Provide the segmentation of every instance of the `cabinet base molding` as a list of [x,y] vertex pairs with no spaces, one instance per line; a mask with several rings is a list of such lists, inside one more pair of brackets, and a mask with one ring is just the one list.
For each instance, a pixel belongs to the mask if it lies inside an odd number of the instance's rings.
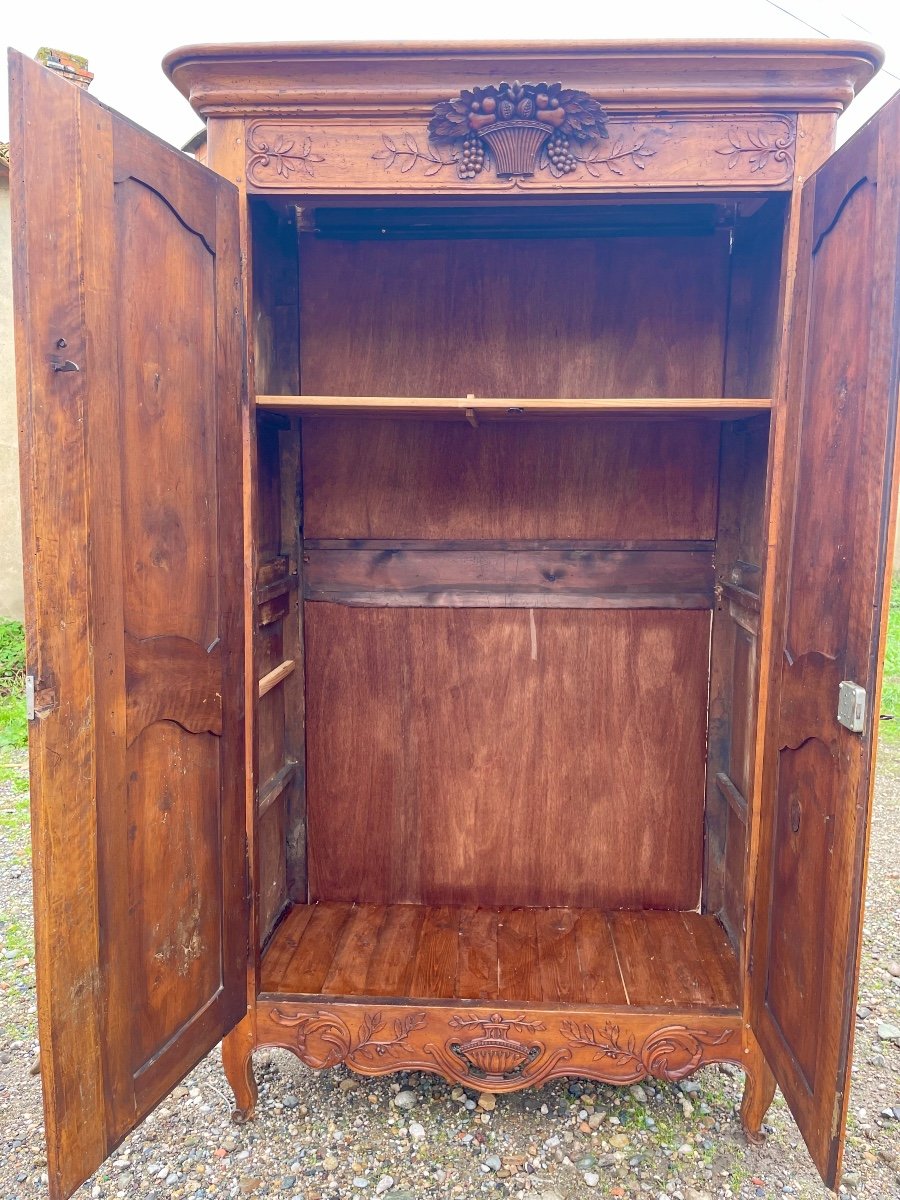
[[629,1085],[650,1077],[677,1083],[711,1062],[733,1062],[748,1073],[740,1116],[749,1141],[759,1143],[762,1120],[774,1093],[774,1083],[755,1041],[749,1044],[739,1014],[686,1009],[641,1011],[618,1008],[543,1008],[531,1005],[451,1003],[363,1003],[322,998],[300,999],[267,996],[259,1000],[256,1009],[223,1041],[223,1066],[237,1102],[234,1117],[238,1122],[251,1119],[258,1096],[251,1063],[253,1050],[266,1046],[293,1051],[308,1068],[319,1070],[343,1064],[361,1075],[376,1076],[402,1071],[428,1071],[462,1086],[499,1093],[523,1090],[566,1075],[587,1078],[606,1084]]

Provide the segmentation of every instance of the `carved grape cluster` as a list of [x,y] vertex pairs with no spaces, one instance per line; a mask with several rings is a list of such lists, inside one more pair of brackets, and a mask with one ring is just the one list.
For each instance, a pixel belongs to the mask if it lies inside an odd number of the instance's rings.
[[471,133],[464,140],[462,144],[458,166],[458,174],[461,179],[472,179],[483,170],[485,162],[485,147],[481,139]]
[[570,139],[563,131],[557,130],[548,141],[546,147],[546,155],[553,174],[557,176],[570,173],[576,169],[578,160],[572,150]]

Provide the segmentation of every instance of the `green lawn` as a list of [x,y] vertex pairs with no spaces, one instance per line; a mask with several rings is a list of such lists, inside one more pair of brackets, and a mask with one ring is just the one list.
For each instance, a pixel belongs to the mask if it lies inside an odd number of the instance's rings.
[[27,746],[27,726],[24,693],[25,653],[24,632],[22,624],[16,621],[0,621],[0,752],[4,748],[21,748]]
[[890,603],[881,705],[882,719],[878,736],[882,741],[900,745],[900,573],[894,575]]

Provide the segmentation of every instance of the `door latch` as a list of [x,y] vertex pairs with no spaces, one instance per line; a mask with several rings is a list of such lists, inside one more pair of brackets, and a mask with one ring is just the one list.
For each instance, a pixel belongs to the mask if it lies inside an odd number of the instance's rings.
[[866,714],[866,692],[864,688],[851,681],[844,680],[839,685],[839,698],[837,716],[838,722],[852,732],[859,733],[863,732]]

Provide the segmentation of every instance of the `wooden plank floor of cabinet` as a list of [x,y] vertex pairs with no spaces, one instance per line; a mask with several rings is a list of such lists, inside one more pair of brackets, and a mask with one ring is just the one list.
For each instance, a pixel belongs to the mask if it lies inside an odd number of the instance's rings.
[[498,908],[359,904],[325,901],[293,907],[279,926],[262,960],[261,991],[272,995],[484,1000],[527,1004],[618,1005],[653,1008],[736,1009],[739,1001],[736,957],[724,931],[715,917],[681,911],[621,911],[606,913],[589,909]]

